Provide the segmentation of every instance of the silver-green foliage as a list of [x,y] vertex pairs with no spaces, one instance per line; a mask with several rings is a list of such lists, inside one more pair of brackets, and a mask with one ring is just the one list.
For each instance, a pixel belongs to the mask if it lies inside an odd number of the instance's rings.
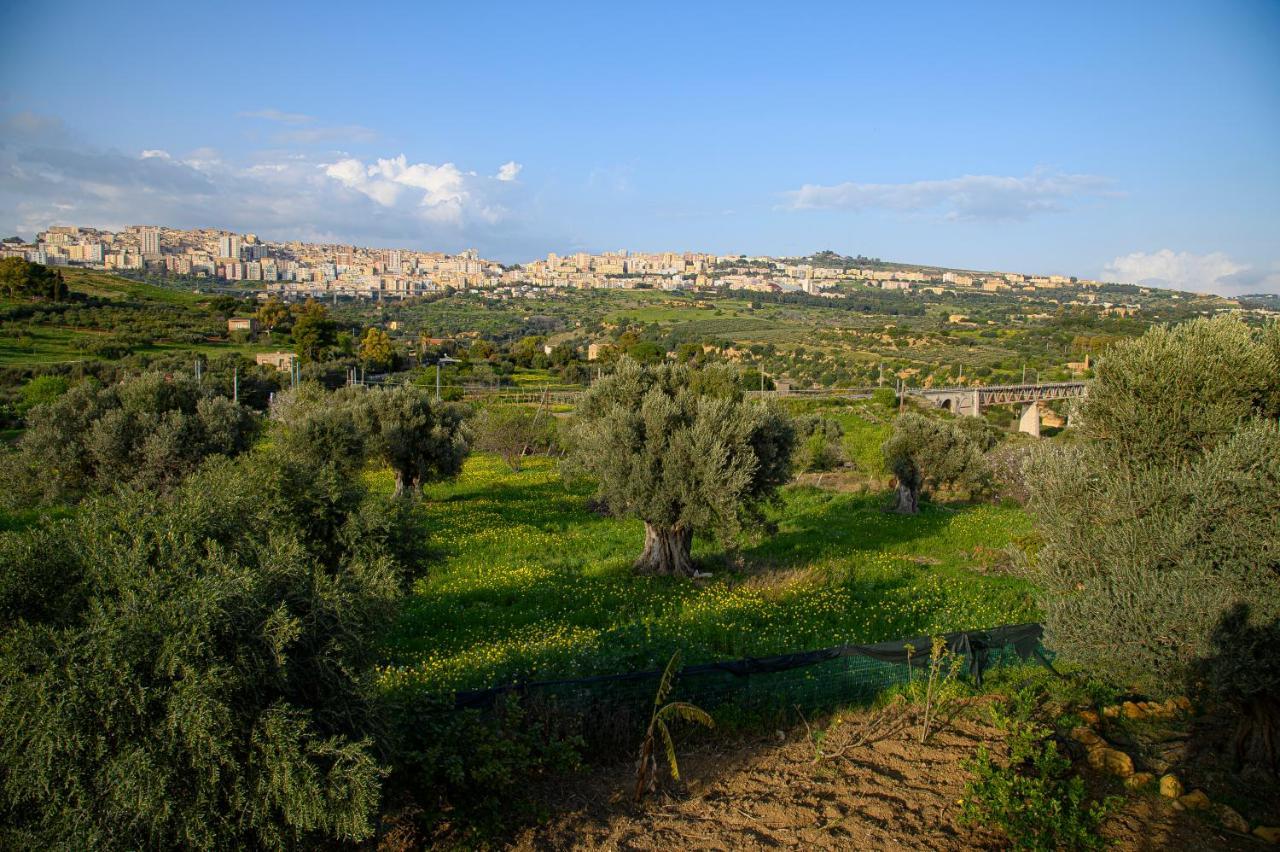
[[347,472],[276,450],[212,462],[166,496],[136,490],[89,500],[71,519],[0,537],[0,822],[0,844],[10,848],[282,848],[328,840],[357,841],[370,836],[383,773],[370,745],[379,728],[372,687],[377,638],[390,622],[404,582],[389,545],[396,504],[375,506]]
[[135,485],[157,489],[169,488],[196,469],[207,458],[214,455],[233,456],[246,450],[252,441],[256,423],[252,411],[225,397],[214,394],[189,376],[148,373],[106,387],[92,380],[80,382],[52,400],[33,406],[27,414],[27,428],[14,451],[2,458],[6,500],[13,504],[67,500],[122,485]]
[[1120,683],[1158,694],[1184,690],[1194,664],[1211,653],[1214,627],[1239,602],[1250,606],[1254,623],[1271,623],[1280,617],[1280,382],[1273,329],[1258,334],[1234,320],[1218,319],[1153,330],[1142,338],[1119,344],[1109,352],[1089,390],[1081,443],[1042,446],[1025,468],[1032,491],[1030,504],[1044,542],[1033,565],[1050,645],[1065,657],[1100,670]]
[[986,487],[991,472],[982,454],[983,448],[970,430],[960,426],[954,421],[930,417],[913,412],[907,412],[895,418],[891,435],[882,448],[886,464],[898,481],[895,510],[909,515],[917,511],[919,498],[927,489],[945,485],[957,485],[975,493]]
[[[614,372],[596,383],[583,397],[570,430],[568,472],[590,476],[598,483],[598,497],[613,513],[643,519],[653,536],[666,541],[677,555],[687,559],[689,537],[695,531],[718,533],[730,541],[757,507],[789,479],[795,434],[788,418],[765,404],[746,401],[732,368],[717,366],[698,369],[683,365],[666,364],[646,367],[624,358]],[[639,565],[657,573],[688,573],[686,566]],[[665,550],[658,562],[666,562]]]

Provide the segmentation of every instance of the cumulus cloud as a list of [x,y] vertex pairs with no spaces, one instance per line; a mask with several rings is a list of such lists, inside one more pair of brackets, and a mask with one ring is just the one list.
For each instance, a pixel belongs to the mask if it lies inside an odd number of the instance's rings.
[[1084,174],[1071,174],[1038,169],[1027,176],[967,175],[955,178],[892,184],[847,182],[833,185],[806,184],[799,189],[785,193],[785,207],[794,210],[830,209],[859,211],[877,209],[901,212],[939,214],[951,220],[1021,220],[1040,213],[1062,211],[1073,199],[1114,195],[1109,178]]
[[495,178],[500,181],[507,182],[515,181],[523,167],[521,164],[514,161],[510,161],[500,166]]
[[237,159],[208,148],[182,152],[154,147],[132,153],[101,149],[71,138],[57,122],[0,118],[0,231],[30,235],[53,224],[78,224],[115,228],[139,222],[162,222],[178,227],[223,227],[282,237],[376,243],[394,240],[449,250],[470,246],[500,246],[530,242],[528,208],[531,201],[518,182],[501,180],[447,163],[412,162],[404,155],[365,161],[348,156],[320,155],[286,147]]
[[1104,280],[1197,292],[1209,292],[1224,295],[1241,295],[1249,293],[1280,292],[1280,268],[1261,269],[1237,262],[1221,251],[1200,255],[1189,252],[1176,252],[1167,248],[1152,253],[1136,252],[1113,259],[1103,270]]
[[[485,180],[472,173],[464,173],[454,164],[409,163],[404,154],[392,158],[379,159],[367,165],[359,159],[347,158],[325,166],[324,174],[350,189],[361,193],[384,207],[396,207],[406,197],[412,199],[424,217],[438,222],[460,223],[470,216],[494,222],[501,218],[504,211],[486,201],[482,194]],[[501,177],[501,169],[499,175],[491,181],[510,182]]]

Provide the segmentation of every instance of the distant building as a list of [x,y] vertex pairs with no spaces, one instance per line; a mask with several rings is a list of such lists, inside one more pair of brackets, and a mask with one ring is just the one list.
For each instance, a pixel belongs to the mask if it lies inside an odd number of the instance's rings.
[[160,255],[159,232],[159,228],[142,228],[140,233],[141,245],[141,252],[144,257]]
[[231,332],[243,331],[251,333],[256,333],[258,329],[258,321],[254,318],[246,318],[234,317],[227,320],[228,331]]
[[282,372],[290,371],[293,360],[296,356],[290,352],[279,351],[270,353],[258,353],[255,357],[255,362],[259,365],[270,366]]

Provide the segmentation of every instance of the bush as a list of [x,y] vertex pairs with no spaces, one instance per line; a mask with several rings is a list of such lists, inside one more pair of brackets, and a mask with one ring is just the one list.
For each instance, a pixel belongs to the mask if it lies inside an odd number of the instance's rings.
[[897,396],[895,391],[889,388],[885,388],[881,387],[874,390],[871,395],[871,401],[875,404],[891,410],[896,408],[898,404]]
[[1105,848],[1106,843],[1097,831],[1115,803],[1112,799],[1088,803],[1082,779],[1071,774],[1071,761],[1058,753],[1056,743],[1047,738],[1049,731],[1025,718],[1007,717],[1003,720],[1009,746],[1009,759],[1004,765],[994,759],[985,745],[964,766],[973,776],[966,786],[960,818],[961,824],[993,828],[1005,834],[1013,848],[1049,852],[1060,850],[1092,850]]
[[388,696],[395,758],[390,782],[392,799],[421,810],[420,820],[429,826],[449,815],[454,823],[467,826],[465,830],[494,835],[515,820],[530,815],[519,810],[527,798],[519,794],[532,780],[550,773],[572,770],[580,765],[584,739],[572,719],[543,707],[544,712],[531,713],[515,695],[502,697],[491,710],[454,710],[451,697],[434,700],[414,690]]
[[92,499],[71,519],[0,537],[0,601],[6,616],[0,639],[0,799],[5,845],[15,848],[276,848],[370,837],[383,773],[371,745],[381,726],[372,681],[380,636],[392,619],[404,583],[392,554],[372,536],[366,519],[385,510],[360,511],[368,498],[360,487],[328,467],[317,468],[273,452],[213,462],[166,497],[133,490]]
[[519,471],[524,455],[530,452],[549,452],[556,444],[556,424],[554,418],[550,415],[521,406],[499,405],[487,405],[478,411],[472,425],[474,446],[478,449],[500,455],[513,471]]
[[49,402],[34,405],[27,414],[27,429],[18,443],[17,453],[5,455],[2,466],[6,498],[12,506],[78,498],[88,493],[127,484],[161,489],[170,488],[211,455],[236,455],[249,447],[257,424],[250,410],[223,397],[213,396],[191,378],[150,373],[104,387],[92,381],[81,382]]
[[842,465],[847,461],[842,441],[844,431],[838,422],[815,414],[798,417],[794,421],[797,438],[797,446],[793,461],[794,468],[803,472],[828,471]]
[[[1027,465],[1032,507],[1043,544],[1031,569],[1041,594],[1047,640],[1063,658],[1104,674],[1117,684],[1161,696],[1205,685],[1219,701],[1242,709],[1240,739],[1254,744],[1243,750],[1250,761],[1276,766],[1275,742],[1280,742],[1280,687],[1262,655],[1275,652],[1256,641],[1239,641],[1223,648],[1222,625],[1238,637],[1272,629],[1280,615],[1280,426],[1275,419],[1280,383],[1274,327],[1257,336],[1233,320],[1213,320],[1153,331],[1145,338],[1113,346],[1090,387],[1083,440],[1075,445],[1041,447]],[[1203,678],[1203,660],[1226,657],[1222,677]],[[1226,672],[1258,672],[1258,679],[1239,681]],[[1205,369],[1221,370],[1222,384],[1214,387]]]

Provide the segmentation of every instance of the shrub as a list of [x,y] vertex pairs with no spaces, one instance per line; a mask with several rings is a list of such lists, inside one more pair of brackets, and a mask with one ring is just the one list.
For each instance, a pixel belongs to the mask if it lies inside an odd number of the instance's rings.
[[961,824],[994,828],[1004,833],[1013,848],[1047,852],[1102,849],[1107,844],[1097,831],[1117,801],[1110,798],[1088,803],[1082,779],[1071,774],[1071,761],[1058,753],[1056,743],[1048,738],[1050,731],[1031,719],[1033,697],[1026,693],[1011,698],[1011,712],[996,716],[998,724],[1005,730],[1009,749],[1009,759],[1003,764],[994,759],[984,744],[964,767],[974,775],[966,786],[960,818]]
[[549,451],[556,443],[556,424],[552,416],[520,406],[488,405],[479,410],[472,425],[475,448],[500,455],[513,471],[519,471],[524,456],[530,451]]
[[798,470],[805,472],[830,470],[843,464],[847,459],[842,443],[843,429],[837,421],[814,414],[797,417],[794,422],[797,439],[797,446],[792,465]]
[[383,774],[371,746],[380,726],[372,679],[378,638],[393,616],[403,583],[393,557],[349,525],[366,497],[359,486],[272,452],[214,462],[166,497],[135,491],[95,498],[70,520],[0,537],[0,578],[27,578],[0,595],[7,616],[0,640],[0,804],[6,844],[17,848],[274,848],[369,838]]
[[556,713],[554,708],[540,708],[541,712],[530,712],[515,695],[501,697],[490,710],[454,710],[451,697],[434,700],[414,690],[387,695],[394,757],[390,796],[421,809],[421,820],[429,825],[449,815],[469,830],[492,835],[526,814],[521,809],[528,798],[518,794],[534,778],[579,767],[584,743],[576,723],[568,716]]
[[249,447],[257,424],[250,410],[222,397],[213,396],[189,377],[149,373],[105,387],[91,381],[81,382],[49,402],[33,406],[27,414],[28,427],[19,442],[17,452],[4,458],[5,497],[14,504],[78,498],[89,492],[127,484],[168,489],[211,455],[236,455]]
[[[1280,740],[1280,685],[1269,675],[1262,643],[1243,640],[1223,648],[1221,625],[1238,637],[1272,629],[1280,615],[1280,427],[1274,418],[1280,393],[1280,363],[1275,362],[1274,327],[1257,336],[1233,320],[1212,320],[1150,332],[1147,338],[1113,346],[1090,387],[1083,441],[1075,445],[1041,447],[1026,467],[1032,507],[1043,544],[1031,569],[1040,591],[1048,641],[1064,658],[1104,674],[1118,684],[1163,696],[1205,683],[1222,701],[1243,710],[1238,741],[1254,743],[1243,750],[1251,761],[1275,766],[1275,748],[1257,745]],[[1221,678],[1197,676],[1207,658],[1233,658]],[[1252,683],[1237,682],[1227,671],[1264,674]],[[1221,372],[1222,384],[1214,387],[1205,367]]]

